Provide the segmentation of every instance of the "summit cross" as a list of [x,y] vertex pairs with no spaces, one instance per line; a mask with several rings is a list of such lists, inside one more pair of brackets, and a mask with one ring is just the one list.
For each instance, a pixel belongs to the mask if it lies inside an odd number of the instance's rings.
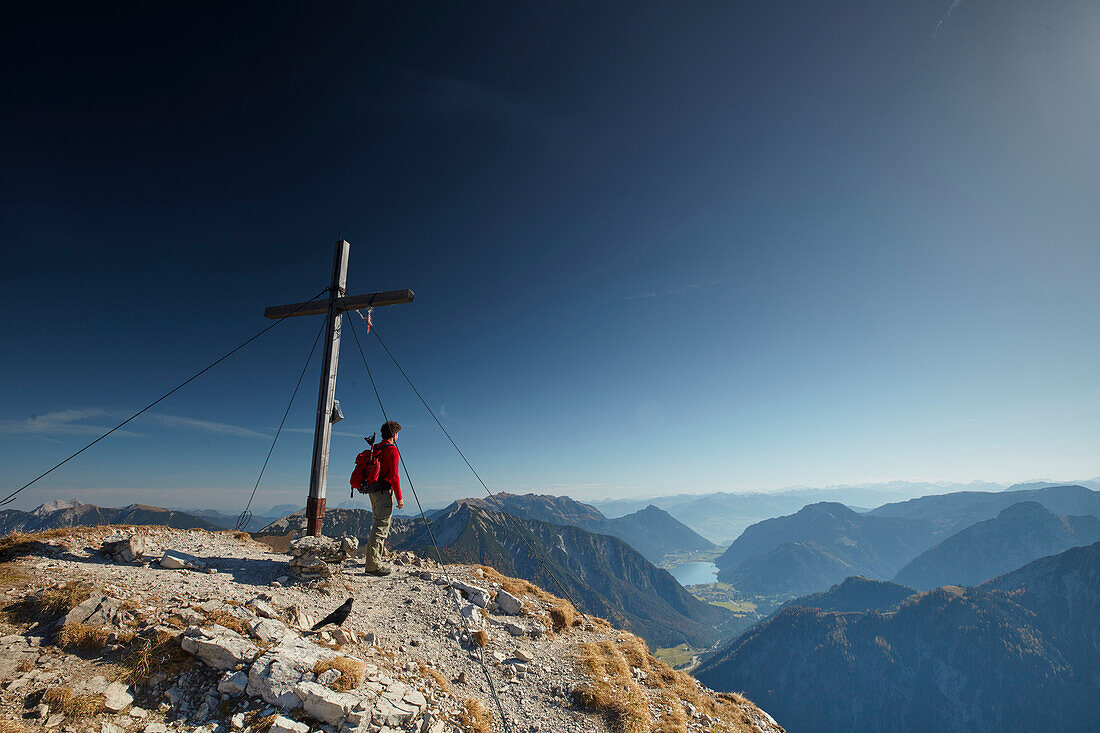
[[414,294],[411,290],[386,291],[359,295],[346,295],[346,279],[350,244],[342,239],[336,242],[332,279],[327,298],[301,303],[267,307],[264,314],[269,320],[310,315],[327,314],[327,326],[317,409],[309,491],[306,507],[308,536],[320,536],[326,505],[327,475],[339,350],[343,312],[413,302]]

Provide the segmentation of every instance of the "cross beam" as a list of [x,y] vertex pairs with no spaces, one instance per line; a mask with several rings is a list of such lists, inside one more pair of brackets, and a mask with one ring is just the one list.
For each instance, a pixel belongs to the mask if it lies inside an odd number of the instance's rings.
[[311,315],[327,314],[326,337],[319,391],[309,492],[306,505],[307,517],[307,533],[312,536],[320,536],[326,505],[327,474],[336,379],[343,312],[372,307],[412,303],[414,295],[412,290],[390,291],[351,296],[345,295],[349,243],[341,239],[336,242],[332,280],[328,298],[302,303],[267,307],[264,315],[271,319]]

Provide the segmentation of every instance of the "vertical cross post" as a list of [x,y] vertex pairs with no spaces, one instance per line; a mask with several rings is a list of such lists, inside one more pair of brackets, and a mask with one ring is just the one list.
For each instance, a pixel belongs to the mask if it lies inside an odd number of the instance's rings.
[[345,295],[349,248],[349,243],[341,239],[336,244],[332,277],[328,301],[326,335],[318,400],[309,491],[306,508],[307,518],[307,533],[311,536],[320,536],[326,507],[326,491],[332,414],[337,372],[342,320],[342,310],[337,307],[337,301]]

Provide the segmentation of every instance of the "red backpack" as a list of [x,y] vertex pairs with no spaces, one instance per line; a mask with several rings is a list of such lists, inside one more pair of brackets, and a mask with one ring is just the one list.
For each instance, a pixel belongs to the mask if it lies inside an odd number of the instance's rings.
[[[351,487],[361,493],[368,493],[389,488],[388,482],[380,481],[381,466],[380,461],[382,450],[376,450],[372,448],[362,452],[356,457],[356,466],[350,478]],[[383,447],[379,444],[378,448]]]

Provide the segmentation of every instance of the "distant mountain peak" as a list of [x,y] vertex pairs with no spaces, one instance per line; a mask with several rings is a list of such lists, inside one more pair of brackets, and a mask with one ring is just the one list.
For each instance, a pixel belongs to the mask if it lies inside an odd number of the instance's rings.
[[1054,515],[1048,509],[1038,502],[1034,501],[1022,501],[1004,508],[997,516],[998,519],[1016,516],[1024,516],[1029,517],[1035,515]]
[[75,508],[84,505],[83,503],[74,499],[65,500],[59,499],[43,503],[30,513],[36,516],[43,516],[58,511]]

